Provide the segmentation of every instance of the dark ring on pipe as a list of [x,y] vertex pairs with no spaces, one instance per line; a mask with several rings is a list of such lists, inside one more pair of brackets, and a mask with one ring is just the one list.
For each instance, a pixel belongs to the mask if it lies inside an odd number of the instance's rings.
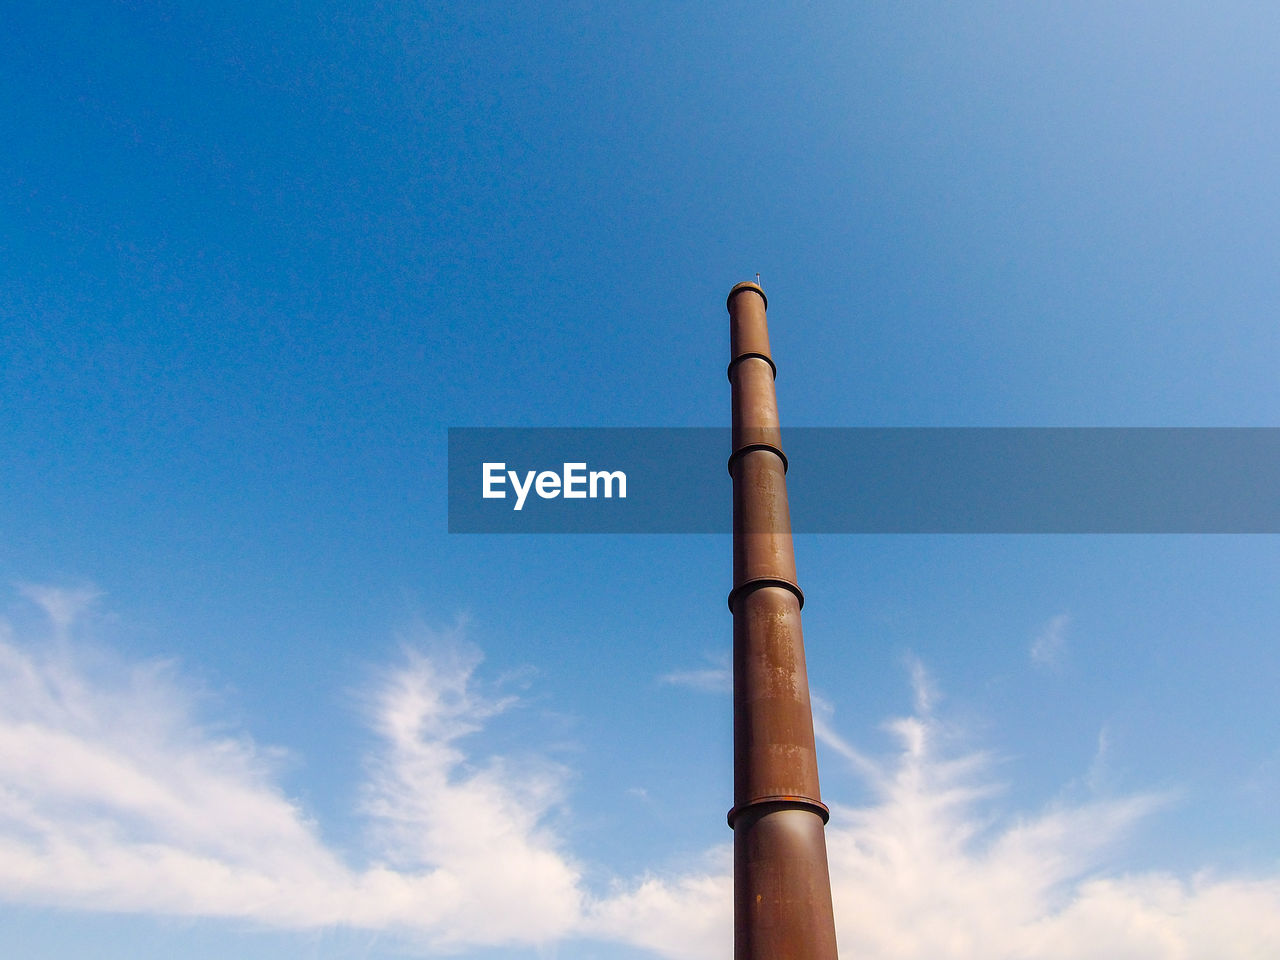
[[745,290],[751,290],[757,293],[763,299],[767,311],[767,297],[761,287],[756,283],[749,281],[745,281],[737,283],[731,289],[726,300],[726,309],[737,294]]
[[782,462],[785,475],[789,466],[787,457],[780,447],[768,443],[760,442],[747,444],[733,451],[727,462],[727,468],[731,477],[733,473],[733,466],[739,457],[755,450],[767,450],[776,454]]
[[830,812],[826,805],[819,801],[808,797],[783,795],[755,798],[742,805],[735,806],[728,811],[727,817],[728,825],[732,829],[737,818],[743,812],[758,807],[766,806],[781,809],[800,809],[815,813],[821,818],[824,825],[829,822]]
[[756,577],[748,580],[734,587],[729,594],[727,600],[730,611],[734,614],[734,601],[742,595],[764,587],[781,587],[793,593],[798,599],[801,610],[805,601],[804,594],[797,584],[787,579],[768,577]]
[[732,374],[734,369],[738,363],[744,360],[753,358],[757,359],[761,359],[767,362],[771,368],[773,375],[773,379],[776,381],[777,372],[775,363],[770,357],[764,354],[752,352],[737,355],[729,364],[726,371],[727,376],[732,384]]

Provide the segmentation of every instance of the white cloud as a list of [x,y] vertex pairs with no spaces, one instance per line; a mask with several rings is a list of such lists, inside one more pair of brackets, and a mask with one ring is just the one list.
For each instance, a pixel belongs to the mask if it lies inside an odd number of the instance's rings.
[[833,727],[834,709],[829,703],[817,694],[811,694],[815,739],[826,746],[849,763],[860,776],[876,779],[880,776],[880,767],[838,733]]
[[709,668],[700,670],[676,671],[664,675],[659,679],[664,684],[684,687],[710,693],[726,693],[731,691],[732,679],[729,670],[721,668]]
[[[400,921],[418,926],[436,946],[453,947],[482,943],[540,943],[566,936],[578,922],[582,898],[578,869],[562,851],[555,835],[544,825],[547,814],[562,801],[565,770],[546,762],[515,763],[499,757],[479,761],[467,755],[458,741],[480,728],[486,719],[511,706],[513,699],[490,700],[476,694],[472,677],[480,656],[458,651],[434,658],[409,650],[406,665],[388,675],[375,701],[374,724],[387,744],[374,764],[364,809],[374,819],[379,849],[388,866],[379,869],[379,886],[392,890],[405,909]],[[378,925],[376,913],[364,921]]]
[[56,635],[64,636],[72,625],[102,594],[96,587],[88,586],[70,588],[24,583],[18,585],[19,593],[38,606],[44,611],[53,626]]
[[708,693],[723,694],[731,693],[732,687],[732,672],[726,658],[707,658],[713,661],[711,665],[705,668],[670,672],[660,677],[659,681],[663,684],[682,687]]
[[[560,797],[563,772],[548,763],[518,767],[497,757],[478,763],[457,742],[511,702],[476,696],[471,679],[478,658],[408,655],[402,668],[388,673],[372,701],[372,723],[383,739],[367,785],[366,807],[376,839],[372,866],[356,870],[323,844],[313,823],[277,785],[268,755],[248,739],[213,736],[191,711],[197,696],[182,685],[170,664],[129,667],[76,660],[72,647],[0,643],[0,896],[15,901],[99,910],[248,918],[272,926],[307,928],[343,925],[400,930],[441,949],[461,945],[546,942],[569,934],[581,914],[577,870],[540,822]],[[65,632],[71,621],[54,618],[55,631]]]
[[590,905],[581,928],[582,934],[603,940],[621,942],[679,960],[727,960],[732,954],[732,848],[727,844],[708,853],[699,869],[677,876],[647,876],[629,885],[620,885],[605,898]]
[[[878,801],[857,810],[834,804],[828,844],[841,950],[852,956],[883,958],[1023,957],[1030,927],[1054,915],[1074,882],[1091,874],[1127,828],[1160,803],[1160,797],[1144,796],[1047,810],[996,828],[989,820],[990,799],[999,792],[990,775],[991,760],[980,752],[947,757],[937,753],[938,723],[926,712],[888,724],[901,745],[900,753],[868,777]],[[929,700],[917,692],[918,706]]]
[[1041,629],[1030,646],[1029,655],[1033,664],[1043,669],[1052,669],[1060,666],[1065,652],[1067,629],[1070,623],[1070,617],[1066,614],[1059,614],[1050,619]]
[[[273,918],[284,924],[307,922],[316,908],[305,902],[341,885],[344,869],[317,840],[310,824],[273,783],[270,762],[249,740],[214,736],[204,731],[186,706],[194,696],[177,683],[172,668],[164,664],[104,667],[92,678],[61,644],[38,653],[0,642],[0,893],[11,899],[100,909]],[[64,632],[70,622],[54,619],[55,629]]]
[[1097,745],[1093,759],[1084,778],[1084,783],[1092,793],[1101,793],[1109,781],[1109,757],[1111,750],[1111,738],[1108,728],[1104,726],[1099,732],[1097,739]]
[[1000,791],[991,774],[992,760],[981,752],[947,756],[937,753],[940,725],[928,712],[888,724],[902,748],[890,762],[868,772],[869,761],[860,752],[850,759],[877,792],[876,803],[857,809],[834,804],[827,836],[841,955],[880,960],[952,960],[1105,957],[1115,960],[1255,960],[1280,955],[1280,877],[1214,879],[1207,873],[1183,879],[1166,873],[1108,875],[1107,867],[1127,832],[1148,814],[1170,801],[1168,795],[1131,795],[1073,805],[1061,804],[1003,823],[993,820],[991,798]]
[[[682,872],[615,881],[602,895],[593,891],[550,823],[566,801],[567,770],[547,760],[479,756],[467,737],[517,701],[480,692],[475,676],[479,655],[457,647],[428,655],[412,651],[374,687],[367,709],[381,745],[370,760],[362,810],[370,822],[370,844],[358,868],[326,846],[308,815],[281,790],[269,755],[246,737],[216,736],[195,714],[196,694],[167,663],[132,666],[77,660],[74,645],[0,640],[0,899],[78,909],[235,918],[296,930],[348,926],[393,933],[436,953],[500,944],[550,948],[574,937],[624,944],[678,960],[725,960],[731,952],[731,856],[725,844]],[[869,783],[875,799],[857,808],[832,798],[828,842],[841,953],[871,960],[1107,957],[1118,960],[1245,960],[1280,955],[1280,878],[1116,872],[1108,868],[1127,831],[1167,800],[1144,794],[1055,806],[1011,819],[998,817],[992,762],[984,753],[944,750],[929,678],[918,664],[912,667],[916,712],[887,724],[900,748],[886,760],[854,747],[836,731],[830,709],[818,702],[818,736]],[[52,622],[65,634],[75,616]]]

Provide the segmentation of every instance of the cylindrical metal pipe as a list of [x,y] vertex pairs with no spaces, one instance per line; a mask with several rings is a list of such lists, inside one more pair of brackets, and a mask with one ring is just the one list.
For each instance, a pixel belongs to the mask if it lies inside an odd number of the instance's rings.
[[733,448],[728,465],[733,482],[734,526],[734,579],[729,601],[734,623],[734,728],[735,776],[734,805],[727,818],[735,833],[735,960],[836,960],[837,956],[824,830],[828,812],[820,800],[813,727],[800,618],[804,599],[797,582],[785,481],[787,462],[782,450],[766,318],[767,299],[758,284],[747,282],[734,285],[726,301],[730,317]]

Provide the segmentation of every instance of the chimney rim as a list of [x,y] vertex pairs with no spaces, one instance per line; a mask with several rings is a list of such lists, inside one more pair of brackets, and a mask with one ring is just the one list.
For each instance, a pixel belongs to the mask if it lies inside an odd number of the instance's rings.
[[767,297],[760,285],[752,281],[743,281],[734,285],[729,292],[726,301],[726,308],[729,308],[735,296],[739,293],[745,290],[751,290],[757,293],[762,299],[767,310],[768,302]]

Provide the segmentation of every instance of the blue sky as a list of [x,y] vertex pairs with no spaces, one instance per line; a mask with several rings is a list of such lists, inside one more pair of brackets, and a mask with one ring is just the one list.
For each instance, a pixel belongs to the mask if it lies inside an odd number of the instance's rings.
[[[767,290],[783,426],[1274,426],[1280,396],[1277,11],[1261,4],[338,4],[81,3],[55,11],[11,5],[1,39],[0,450],[0,940],[15,957],[226,957],[723,958],[729,951],[729,539],[723,536],[451,536],[445,532],[448,426],[712,426],[728,422],[726,290],[759,270]],[[1272,536],[803,536],[797,548],[842,953],[871,958],[1065,957],[1258,958],[1280,952],[1279,548]]]

